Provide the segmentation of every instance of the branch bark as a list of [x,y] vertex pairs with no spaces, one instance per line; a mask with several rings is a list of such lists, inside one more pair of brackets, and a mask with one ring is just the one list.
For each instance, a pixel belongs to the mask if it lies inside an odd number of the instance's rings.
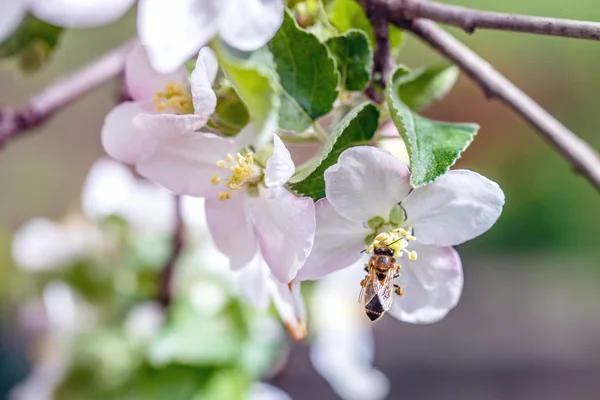
[[429,20],[419,19],[412,20],[408,25],[404,19],[390,21],[400,24],[425,41],[432,47],[455,63],[483,89],[488,98],[496,98],[504,103],[520,115],[545,137],[555,148],[576,170],[587,178],[596,188],[600,191],[600,156],[594,149],[563,125],[511,82],[497,71],[487,62],[451,35]]
[[180,257],[184,244],[184,225],[182,211],[181,196],[174,196],[174,204],[175,224],[172,237],[172,246],[171,251],[162,269],[161,278],[160,277],[158,300],[161,305],[166,308],[171,304],[172,296],[172,284],[175,267]]
[[71,104],[105,82],[119,75],[124,70],[125,60],[135,41],[129,41],[118,48],[52,84],[30,99],[26,105],[19,109],[9,108],[0,108],[0,148],[4,146],[6,142],[15,138],[42,124],[58,111]]
[[459,27],[472,34],[476,28],[481,28],[502,30],[592,40],[600,40],[600,23],[594,22],[520,15],[476,10],[458,6],[438,3],[426,0],[378,0],[385,4],[389,12],[389,20],[423,18],[430,19],[445,24]]

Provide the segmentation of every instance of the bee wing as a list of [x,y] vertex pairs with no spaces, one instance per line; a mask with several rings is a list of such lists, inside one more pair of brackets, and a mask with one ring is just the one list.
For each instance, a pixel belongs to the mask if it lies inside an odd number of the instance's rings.
[[359,297],[359,302],[362,306],[366,306],[376,296],[381,285],[377,278],[373,276],[373,275],[370,271],[367,277],[366,277],[363,285],[360,292]]
[[384,310],[386,311],[390,309],[393,301],[394,287],[394,279],[395,269],[389,269],[382,283],[378,281],[379,285],[377,292],[378,297],[379,295],[380,302]]

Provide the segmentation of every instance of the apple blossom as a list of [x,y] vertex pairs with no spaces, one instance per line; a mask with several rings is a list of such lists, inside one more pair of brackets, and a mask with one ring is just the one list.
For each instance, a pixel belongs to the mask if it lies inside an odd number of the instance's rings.
[[229,45],[239,50],[246,51],[256,50],[267,43],[274,35],[283,22],[284,0],[180,0],[172,2],[161,0],[141,0],[138,7],[138,32],[143,44],[147,46],[154,67],[161,72],[170,72],[175,70],[197,52],[199,48],[205,45],[217,34]]
[[165,116],[157,121],[167,129],[171,126],[185,126],[192,130],[198,129],[205,125],[216,106],[216,96],[211,87],[212,82],[215,78],[217,71],[216,57],[210,48],[203,48],[198,55],[196,67],[189,80],[185,68],[181,68],[169,74],[158,74],[150,64],[146,50],[143,46],[137,46],[129,55],[126,61],[125,74],[127,88],[134,101],[123,103],[117,106],[107,115],[102,131],[102,142],[107,153],[117,160],[134,165],[140,157],[156,145],[157,140],[140,132],[144,127],[145,121],[144,116],[159,114]]
[[410,184],[410,171],[403,162],[385,151],[376,147],[361,146],[346,150],[340,156],[337,163],[325,171],[326,197],[316,203],[317,227],[313,251],[298,275],[298,279],[316,279],[348,266],[365,257],[361,252],[365,247],[386,239],[389,235],[401,237],[397,255],[407,254],[411,262],[402,264],[402,275],[399,280],[405,288],[403,298],[396,298],[389,312],[393,316],[404,321],[416,323],[434,322],[444,317],[458,302],[463,287],[463,276],[460,257],[452,247],[479,236],[490,228],[500,216],[505,196],[497,184],[478,174],[467,170],[452,170],[426,186],[413,189]]
[[42,20],[55,25],[68,28],[82,28],[95,27],[107,24],[121,18],[134,4],[135,0],[0,0],[0,42],[7,38],[18,26],[28,12]]

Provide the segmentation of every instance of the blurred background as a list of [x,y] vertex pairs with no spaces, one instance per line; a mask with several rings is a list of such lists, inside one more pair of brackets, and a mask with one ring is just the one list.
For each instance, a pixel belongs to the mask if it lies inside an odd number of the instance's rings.
[[[499,183],[506,195],[506,209],[497,224],[486,234],[459,248],[465,271],[465,287],[461,303],[440,323],[422,326],[406,324],[387,317],[375,324],[375,366],[387,375],[391,383],[390,398],[445,399],[532,399],[596,398],[600,388],[600,203],[598,193],[585,179],[575,174],[564,160],[538,134],[497,101],[487,101],[482,92],[463,75],[450,95],[427,110],[426,116],[449,121],[473,121],[481,124],[480,134],[456,166],[476,171]],[[36,130],[9,144],[0,152],[0,306],[2,310],[0,349],[0,398],[29,371],[27,346],[18,328],[17,306],[22,279],[16,280],[10,253],[11,234],[23,223],[36,215],[59,220],[70,208],[77,208],[82,184],[93,162],[103,155],[99,133],[105,114],[112,108],[120,88],[117,82],[101,87]],[[600,42],[480,30],[469,36],[458,29],[449,29],[593,147],[600,149],[598,98],[600,91]],[[134,35],[135,14],[131,13],[122,21],[101,29],[65,33],[62,46],[46,69],[28,78],[8,61],[0,67],[0,105],[21,105],[36,92],[65,73],[86,63]],[[308,342],[292,345],[288,363],[268,381],[296,398],[336,399],[335,393],[310,364]],[[548,0],[544,2],[457,0],[448,3],[496,11],[600,21],[600,2],[593,0]],[[413,37],[407,37],[398,61],[413,67],[440,59],[437,55]]]

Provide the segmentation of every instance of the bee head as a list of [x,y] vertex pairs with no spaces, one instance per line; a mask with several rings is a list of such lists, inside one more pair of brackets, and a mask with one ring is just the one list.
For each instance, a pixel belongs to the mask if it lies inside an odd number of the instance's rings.
[[382,247],[380,248],[375,248],[374,250],[374,254],[377,255],[384,255],[392,257],[394,256],[394,252],[391,248],[387,247]]

